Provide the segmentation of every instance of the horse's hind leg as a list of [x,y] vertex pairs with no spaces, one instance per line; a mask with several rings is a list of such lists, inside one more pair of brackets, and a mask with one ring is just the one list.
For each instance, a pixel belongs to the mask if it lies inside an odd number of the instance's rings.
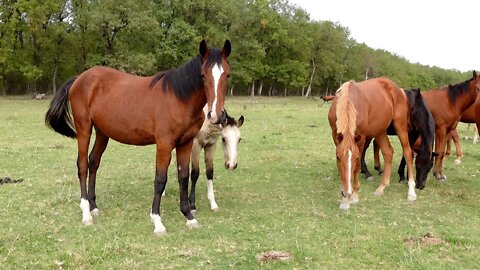
[[378,175],[382,175],[384,171],[382,170],[380,162],[379,151],[380,151],[378,143],[375,140],[374,142],[374,169],[380,174]]
[[383,155],[385,164],[385,169],[382,180],[379,187],[378,187],[374,193],[376,195],[383,195],[384,191],[384,188],[389,185],[391,172],[392,162],[394,150],[388,138],[387,134],[383,134],[379,136],[375,138],[375,139],[379,145]]
[[93,224],[93,220],[92,216],[90,212],[90,205],[87,194],[87,186],[88,160],[88,151],[91,133],[92,131],[92,125],[90,120],[81,122],[75,120],[75,126],[77,133],[78,151],[77,166],[78,172],[78,176],[80,183],[81,196],[80,207],[82,210],[82,223],[87,226]]
[[199,165],[199,159],[201,148],[202,148],[198,142],[195,139],[192,147],[191,160],[191,187],[189,199],[191,210],[194,215],[196,211],[195,200],[196,184],[199,177],[200,172]]
[[215,144],[211,145],[210,145],[205,148],[205,164],[206,168],[207,184],[207,196],[210,203],[211,209],[212,211],[216,211],[220,210],[216,202],[214,192],[213,185],[214,167],[213,162],[216,145]]
[[372,181],[373,180],[373,176],[372,175],[369,171],[367,166],[366,165],[365,160],[366,152],[369,146],[372,139],[366,139],[362,153],[360,163],[361,161],[361,173],[364,174],[364,175],[368,181]]
[[461,146],[459,142],[459,137],[456,129],[455,129],[451,131],[451,136],[455,146],[456,152],[456,158],[454,162],[456,164],[461,164],[461,160],[463,156],[463,152]]
[[439,154],[435,158],[434,172],[433,173],[437,180],[441,181],[446,180],[447,180],[447,176],[443,175],[442,169],[443,165],[443,160],[445,155],[446,141],[446,137],[447,133],[445,129],[443,128],[436,128],[435,135],[435,152]]
[[106,149],[109,139],[107,136],[97,129],[96,129],[96,137],[94,145],[89,156],[89,173],[88,192],[87,197],[88,195],[88,200],[90,204],[90,208],[91,214],[95,216],[99,214],[99,210],[96,203],[96,193],[95,189],[96,183],[96,177],[97,171],[99,167],[102,155]]

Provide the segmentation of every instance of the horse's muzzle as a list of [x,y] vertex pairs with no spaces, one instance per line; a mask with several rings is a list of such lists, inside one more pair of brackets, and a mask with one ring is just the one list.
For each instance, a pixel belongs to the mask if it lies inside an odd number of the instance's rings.
[[212,118],[212,111],[209,111],[207,115],[207,119],[209,120],[211,124],[219,124],[223,123],[226,119],[226,115],[224,111],[225,110],[222,110],[219,116],[215,115]]

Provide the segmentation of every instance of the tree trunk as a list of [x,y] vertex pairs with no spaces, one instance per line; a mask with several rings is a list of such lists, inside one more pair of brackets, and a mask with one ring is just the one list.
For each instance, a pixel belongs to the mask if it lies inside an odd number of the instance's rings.
[[230,96],[233,96],[234,85],[233,84],[230,88],[229,93],[230,91]]
[[251,91],[251,95],[252,97],[255,96],[255,81],[252,82]]
[[311,89],[314,76],[314,74],[316,70],[315,61],[313,57],[312,60],[312,65],[313,67],[311,75],[309,82],[309,83],[306,94],[305,93],[305,97],[308,97],[311,93]]
[[284,97],[287,97],[287,87],[285,87],[284,92]]
[[260,84],[257,91],[257,96],[261,96],[262,94],[263,86],[263,82],[264,81],[260,80]]

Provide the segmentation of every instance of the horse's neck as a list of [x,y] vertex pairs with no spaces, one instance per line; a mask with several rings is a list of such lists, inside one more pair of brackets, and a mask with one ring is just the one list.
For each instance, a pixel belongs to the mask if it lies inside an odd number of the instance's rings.
[[454,107],[459,111],[457,112],[461,115],[471,106],[475,103],[476,97],[475,92],[473,93],[468,92],[468,93],[461,97],[457,97],[456,104],[454,104]]

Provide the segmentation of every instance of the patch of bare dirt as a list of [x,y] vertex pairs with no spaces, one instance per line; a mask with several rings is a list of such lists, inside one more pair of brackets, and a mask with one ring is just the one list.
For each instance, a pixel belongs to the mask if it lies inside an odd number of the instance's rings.
[[412,237],[405,239],[405,242],[412,245],[418,243],[426,245],[432,245],[447,244],[447,241],[439,237],[435,236],[430,232],[427,232],[426,234],[420,237]]
[[13,183],[13,184],[23,182],[24,180],[22,178],[18,179],[13,179],[9,177],[3,177],[5,178],[0,178],[0,185],[6,184]]
[[283,261],[290,260],[292,257],[290,253],[282,251],[270,251],[266,252],[263,252],[256,255],[256,257],[257,261],[261,262],[274,261]]

